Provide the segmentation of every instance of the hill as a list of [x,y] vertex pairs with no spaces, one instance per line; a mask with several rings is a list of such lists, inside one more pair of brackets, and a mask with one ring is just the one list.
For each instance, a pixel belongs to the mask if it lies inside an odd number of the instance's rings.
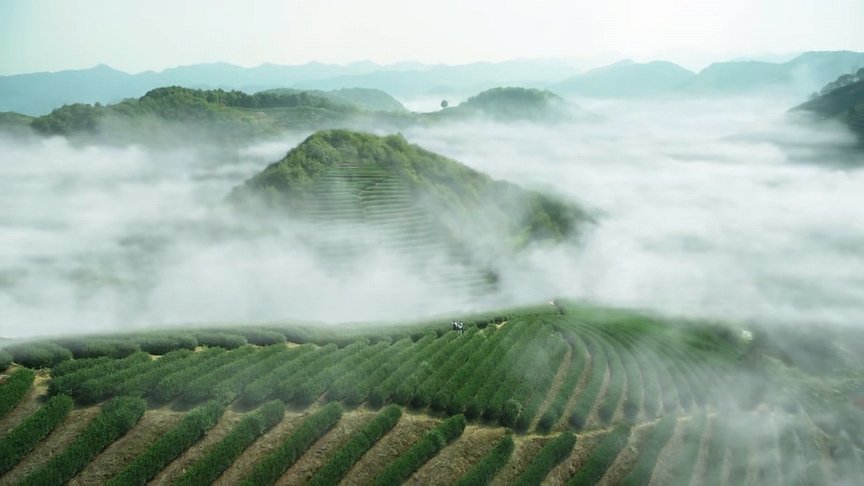
[[0,133],[6,133],[18,135],[23,134],[32,134],[31,125],[33,118],[19,113],[11,112],[0,112]]
[[[212,143],[244,142],[257,137],[274,136],[288,130],[314,130],[332,128],[398,129],[402,127],[482,116],[501,122],[525,120],[554,122],[570,119],[575,111],[563,99],[547,91],[522,88],[497,88],[478,94],[456,107],[439,112],[419,114],[410,112],[396,99],[382,91],[358,88],[329,91],[305,91],[290,89],[274,89],[248,94],[241,91],[203,90],[171,86],[150,90],[143,96],[109,105],[76,103],[59,108],[46,115],[34,118],[29,123],[36,132],[45,135],[63,135],[85,140],[94,139],[111,143],[185,143],[190,140],[203,139]],[[21,125],[31,118],[15,114],[16,125]]]
[[551,89],[568,94],[597,97],[628,97],[657,95],[672,92],[693,77],[693,73],[673,63],[662,61],[655,61],[647,63],[636,63],[632,61],[623,61],[609,66],[599,68],[552,85]]
[[335,269],[348,269],[383,251],[391,258],[399,258],[412,273],[462,299],[475,293],[487,291],[496,282],[502,258],[529,244],[576,239],[590,219],[582,209],[549,196],[524,190],[512,184],[494,180],[459,163],[410,144],[401,135],[379,136],[342,130],[330,130],[316,133],[232,192],[229,198],[243,209],[263,207],[277,222],[289,219],[296,223],[313,225],[314,230],[306,232],[310,247],[324,253]]
[[332,130],[315,133],[292,150],[281,160],[272,164],[232,192],[233,200],[262,199],[270,206],[279,209],[301,207],[313,211],[321,209],[304,207],[330,203],[320,197],[321,184],[339,183],[328,178],[349,178],[346,191],[359,193],[397,185],[412,198],[430,206],[430,213],[440,212],[437,218],[454,232],[459,232],[462,225],[470,224],[472,233],[501,228],[515,241],[525,242],[548,239],[557,240],[578,235],[580,224],[588,220],[583,211],[544,195],[523,190],[512,184],[494,180],[457,162],[408,143],[401,135],[380,136],[343,130]]
[[833,82],[828,84],[821,90],[819,95],[792,109],[794,111],[811,113],[822,119],[832,119],[844,122],[864,139],[864,67],[855,73],[843,75]]
[[435,121],[454,120],[472,118],[484,118],[502,122],[526,121],[541,122],[556,122],[571,119],[575,113],[575,109],[559,96],[549,91],[529,88],[513,87],[499,87],[487,90],[471,97],[457,106],[446,108],[440,111],[423,114],[421,119],[428,121]]
[[849,346],[861,341],[824,331],[777,340],[755,330],[752,339],[739,337],[741,330],[715,323],[670,320],[629,311],[556,301],[536,306],[454,317],[465,322],[464,334],[453,330],[448,319],[404,323],[321,326],[286,323],[57,338],[14,344],[1,350],[0,397],[0,482],[12,484],[125,484],[152,481],[185,484],[338,484],[462,483],[466,484],[650,484],[853,484],[862,470],[863,411],[846,397],[854,396],[862,349]]
[[110,105],[90,105],[78,103],[61,107],[32,121],[32,126],[37,132],[47,135],[64,135],[82,138],[97,137],[112,143],[168,141],[173,140],[182,143],[197,137],[225,141],[247,140],[254,137],[273,135],[292,129],[304,130],[361,123],[384,125],[402,122],[405,113],[369,111],[358,106],[385,105],[398,111],[399,105],[394,105],[395,100],[380,92],[350,90],[331,93],[318,93],[288,90],[266,91],[250,94],[239,91],[201,90],[172,86],[148,91],[144,96]]
[[760,62],[756,61],[715,63],[702,70],[682,87],[683,92],[695,94],[714,94],[718,95],[735,94],[767,93],[797,96],[804,96],[815,91],[844,73],[853,72],[864,65],[864,53],[848,51],[829,51],[825,52],[809,52],[802,54],[787,62],[781,63]]

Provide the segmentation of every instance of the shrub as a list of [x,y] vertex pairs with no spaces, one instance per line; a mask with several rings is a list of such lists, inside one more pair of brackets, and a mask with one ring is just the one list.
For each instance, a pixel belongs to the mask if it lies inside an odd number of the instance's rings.
[[135,343],[127,339],[112,339],[102,338],[87,337],[83,338],[71,338],[54,341],[55,343],[69,350],[72,354],[74,358],[91,358],[103,356],[111,358],[121,358],[136,352],[140,351],[140,347]]
[[251,486],[256,485],[274,484],[302,455],[311,445],[315,441],[333,427],[341,417],[342,411],[339,405],[334,402],[324,407],[309,417],[274,450],[256,465],[250,476],[244,480],[242,484]]
[[392,462],[372,481],[375,486],[386,486],[403,483],[421,466],[429,460],[451,441],[460,436],[465,426],[465,418],[461,415],[456,415],[449,418],[428,432]]
[[193,366],[184,367],[177,372],[163,377],[151,391],[153,396],[158,399],[163,401],[167,401],[174,398],[182,392],[190,382],[205,373],[207,373],[231,362],[238,356],[239,352],[245,353],[251,351],[250,347],[234,351],[226,351],[225,349],[216,347],[208,349],[202,353],[195,353],[202,356]]
[[118,397],[105,403],[100,414],[85,429],[65,450],[34,471],[19,484],[24,485],[42,486],[48,484],[64,484],[72,478],[86,466],[93,458],[97,454],[124,434],[140,419],[146,409],[146,402],[140,398]]
[[10,366],[13,361],[13,356],[5,350],[0,350],[0,372],[5,371]]
[[397,424],[402,414],[401,408],[395,405],[391,405],[381,410],[374,418],[361,429],[354,433],[348,440],[313,477],[310,484],[318,486],[325,486],[339,483],[344,476],[357,461],[376,443]]
[[682,452],[676,455],[669,468],[669,477],[673,478],[674,483],[683,486],[690,485],[694,468],[697,462],[700,447],[700,443],[707,419],[704,414],[693,417],[687,426],[684,433],[681,448]]
[[54,394],[63,393],[75,397],[83,383],[93,379],[100,379],[127,368],[144,362],[150,363],[150,356],[146,353],[140,352],[118,360],[109,360],[94,366],[87,367],[58,377],[53,378],[49,384],[49,393]]
[[198,346],[198,341],[193,335],[185,333],[173,333],[169,334],[146,334],[135,337],[135,340],[142,350],[155,355],[162,355],[174,350],[183,349],[193,349]]
[[77,400],[82,403],[94,403],[115,395],[130,395],[141,396],[145,391],[138,385],[152,373],[159,373],[160,378],[169,369],[174,361],[186,358],[191,352],[187,350],[179,350],[169,353],[157,361],[147,360],[134,363],[129,366],[112,373],[107,374],[90,379],[80,384],[75,391]]
[[617,456],[620,450],[626,445],[630,432],[630,424],[621,424],[604,437],[583,466],[567,483],[568,486],[590,486],[598,483]]
[[284,335],[276,331],[259,328],[247,328],[238,328],[237,332],[243,335],[247,341],[251,344],[262,346],[285,343],[286,339]]
[[8,378],[5,383],[0,384],[0,417],[2,417],[16,406],[23,398],[32,385],[35,378],[35,374],[31,369],[21,368],[13,372]]
[[606,342],[602,335],[599,339],[602,344],[609,368],[609,378],[606,391],[602,401],[597,410],[597,415],[600,420],[605,423],[610,422],[625,390],[627,376],[624,367],[616,350]]
[[119,474],[105,484],[113,486],[124,486],[134,484],[143,485],[160,471],[171,461],[203,437],[210,428],[217,422],[224,412],[226,406],[216,401],[211,401],[188,412],[180,423],[163,435],[131,463],[126,466]]
[[225,332],[213,332],[201,331],[194,334],[198,344],[211,347],[221,347],[227,349],[234,349],[247,344],[246,338],[238,334],[233,334]]
[[542,360],[539,365],[537,360],[531,366],[533,376],[537,376],[535,380],[525,380],[517,386],[513,394],[513,398],[523,402],[523,411],[518,418],[514,427],[517,431],[524,432],[528,430],[533,419],[548,393],[549,388],[554,377],[554,373],[542,370],[557,370],[557,365],[551,364],[557,361],[559,363],[565,352],[563,341],[558,340],[559,345],[552,355],[544,354],[539,355]]
[[54,366],[51,371],[51,376],[55,378],[91,367],[107,363],[112,359],[108,357],[100,357],[96,358],[90,358],[74,359],[62,362]]
[[285,405],[277,399],[264,404],[257,410],[245,416],[223,439],[192,465],[186,471],[174,484],[179,485],[198,485],[211,484],[227,469],[233,464],[237,457],[259,437],[278,423],[284,418]]
[[409,346],[408,350],[403,360],[393,363],[384,370],[380,370],[370,376],[374,381],[367,381],[367,386],[369,386],[368,399],[373,406],[379,406],[389,400],[401,383],[408,379],[411,374],[416,372],[423,361],[434,362],[439,352],[444,352],[446,344],[455,336],[451,335],[439,338],[429,333]]
[[633,469],[623,479],[621,484],[631,486],[643,484],[647,484],[650,480],[658,457],[663,448],[670,438],[675,428],[676,418],[672,415],[668,415],[662,419],[655,425],[648,438],[640,448],[639,454]]
[[309,364],[289,379],[278,384],[276,392],[278,397],[282,398],[284,402],[290,402],[300,405],[307,405],[320,396],[334,379],[362,360],[370,348],[366,339],[353,342],[353,343],[346,347],[331,353],[322,354],[318,359],[309,362]]
[[571,332],[567,331],[562,331],[563,336],[570,346],[572,350],[572,356],[570,365],[565,376],[561,387],[538,422],[537,429],[544,433],[552,430],[561,418],[567,404],[581,377],[586,361],[586,355],[584,345],[581,340]]
[[12,346],[6,349],[13,357],[15,362],[23,366],[36,369],[50,367],[66,360],[72,359],[72,353],[67,349],[50,342],[32,342]]
[[328,396],[335,400],[343,400],[349,404],[356,405],[365,401],[375,385],[382,382],[386,376],[390,375],[413,352],[421,352],[419,347],[413,348],[411,338],[403,338],[387,348],[386,352],[379,353],[368,360],[364,368],[359,368],[356,372],[334,382],[328,391]]
[[249,368],[263,357],[267,357],[280,349],[276,347],[267,348],[263,351],[259,351],[250,345],[232,352],[235,358],[221,366],[213,368],[189,381],[181,392],[181,398],[184,402],[191,403],[199,402],[212,397],[217,394],[227,397],[232,397],[232,391],[223,385],[236,375]]
[[516,480],[514,484],[523,485],[531,485],[540,484],[554,467],[569,456],[576,442],[576,436],[569,432],[564,432],[547,443],[539,452],[521,475]]
[[591,340],[585,337],[585,341],[591,353],[591,362],[588,379],[580,396],[569,418],[569,423],[573,428],[580,429],[584,426],[586,421],[595,401],[600,393],[605,377],[607,364],[605,355],[600,347]]
[[482,486],[490,483],[498,472],[509,460],[515,446],[511,435],[506,435],[495,447],[456,482],[456,486]]
[[276,387],[281,383],[288,380],[307,364],[325,354],[335,351],[337,347],[333,344],[320,348],[310,344],[305,344],[297,348],[293,348],[288,351],[292,354],[282,363],[267,373],[262,375],[245,386],[240,397],[240,402],[246,406],[261,403],[273,394]]
[[522,412],[523,408],[520,403],[512,399],[510,399],[505,403],[498,421],[502,426],[509,427],[513,426],[517,421]]
[[130,378],[116,384],[116,394],[140,396],[150,391],[160,380],[173,374],[192,367],[210,357],[206,352],[197,353],[182,348],[169,352],[159,359],[151,362],[145,371]]
[[69,396],[63,395],[56,395],[49,400],[32,415],[27,418],[0,440],[0,475],[12,469],[18,461],[28,453],[43,439],[64,419],[72,408],[73,402]]

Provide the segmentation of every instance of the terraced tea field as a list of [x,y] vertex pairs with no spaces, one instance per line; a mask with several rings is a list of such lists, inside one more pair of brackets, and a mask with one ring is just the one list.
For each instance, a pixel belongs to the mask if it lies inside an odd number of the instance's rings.
[[490,274],[473,262],[461,244],[432,213],[419,202],[417,193],[404,178],[389,169],[378,166],[340,163],[321,174],[309,191],[310,204],[300,213],[310,221],[327,221],[329,225],[315,229],[315,246],[330,261],[341,261],[348,267],[357,261],[383,252],[398,256],[413,273],[421,275],[436,288],[446,288],[451,295],[475,295],[490,289]]
[[[863,477],[861,410],[838,400],[827,403],[785,377],[752,365],[754,346],[721,326],[660,320],[633,313],[558,302],[486,315],[464,316],[465,334],[452,331],[448,320],[400,325],[364,325],[321,327],[287,324],[59,339],[15,344],[0,352],[13,362],[0,377],[0,484],[536,484],[830,484]],[[753,386],[742,385],[745,374]]]

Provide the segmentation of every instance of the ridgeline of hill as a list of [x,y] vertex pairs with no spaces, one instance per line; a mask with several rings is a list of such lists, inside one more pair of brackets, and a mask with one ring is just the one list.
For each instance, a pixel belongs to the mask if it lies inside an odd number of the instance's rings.
[[[412,323],[329,325],[277,323],[49,338],[6,344],[0,351],[0,479],[2,484],[221,484],[600,484],[856,484],[864,470],[864,413],[855,401],[861,397],[861,331],[801,333],[792,329],[770,335],[753,329],[752,340],[733,327],[719,323],[673,320],[632,312],[558,300],[540,305]],[[452,329],[451,318],[464,321],[464,333]]]

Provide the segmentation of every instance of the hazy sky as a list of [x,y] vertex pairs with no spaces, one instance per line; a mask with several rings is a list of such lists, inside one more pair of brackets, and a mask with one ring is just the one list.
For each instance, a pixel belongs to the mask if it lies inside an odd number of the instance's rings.
[[101,62],[131,72],[203,62],[223,61],[248,66],[264,63],[295,64],[314,60],[340,63],[361,60],[389,63],[403,60],[454,63],[522,57],[582,58],[617,52],[639,59],[666,58],[697,67],[705,61],[754,54],[780,54],[808,50],[864,50],[864,0],[473,0],[292,0],[235,1],[231,0],[147,1],[86,0],[0,0],[0,74],[90,67]]

